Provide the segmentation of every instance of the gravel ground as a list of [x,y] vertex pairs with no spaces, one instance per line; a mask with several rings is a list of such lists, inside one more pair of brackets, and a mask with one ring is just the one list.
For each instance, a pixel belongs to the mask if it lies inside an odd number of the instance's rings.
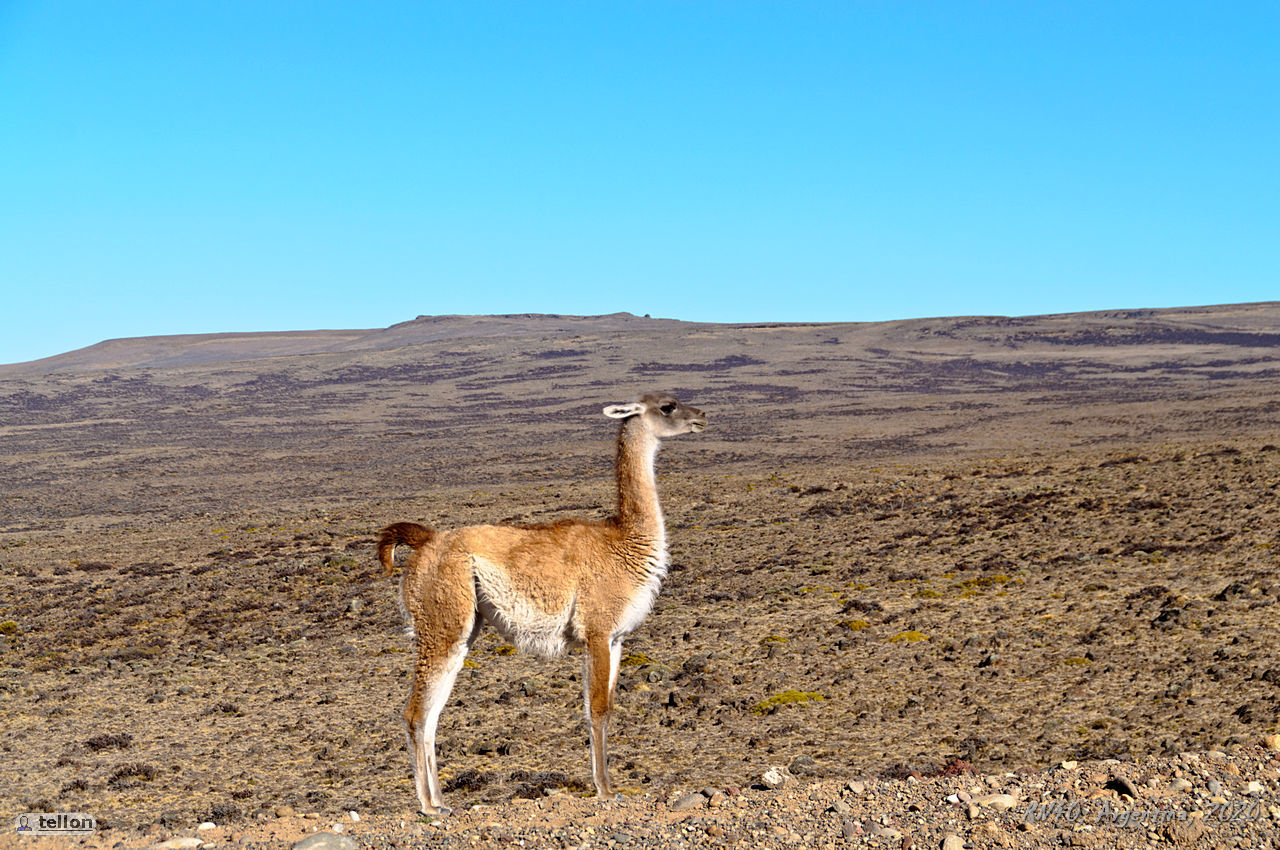
[[1161,758],[1067,762],[1042,772],[977,774],[955,762],[940,775],[813,781],[804,776],[806,764],[768,766],[738,787],[676,790],[666,796],[642,795],[606,802],[561,793],[491,805],[481,804],[431,821],[408,812],[295,812],[289,808],[247,824],[170,832],[155,828],[138,832],[108,830],[85,839],[43,839],[38,847],[58,850],[63,847],[108,848],[189,847],[293,848],[522,847],[538,848],[795,847],[941,848],[1166,847],[1272,848],[1280,846],[1280,742],[1272,735],[1255,745]]

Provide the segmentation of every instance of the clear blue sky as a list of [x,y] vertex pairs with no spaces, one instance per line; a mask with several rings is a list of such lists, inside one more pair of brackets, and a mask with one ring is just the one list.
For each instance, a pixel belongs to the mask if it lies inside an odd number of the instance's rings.
[[1272,2],[824,2],[537,2],[343,2],[267,0],[2,0],[0,17],[0,363],[38,358],[114,337],[170,333],[384,326],[419,314],[625,311],[696,320],[860,320],[980,313],[1012,314],[1280,299],[1280,4]]

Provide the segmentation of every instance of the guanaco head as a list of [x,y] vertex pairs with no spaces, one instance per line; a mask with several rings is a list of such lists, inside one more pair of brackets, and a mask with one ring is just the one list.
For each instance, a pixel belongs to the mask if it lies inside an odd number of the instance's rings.
[[628,404],[612,405],[604,408],[603,413],[610,418],[625,420],[634,417],[640,417],[639,421],[657,437],[662,438],[693,432],[700,432],[706,427],[707,421],[705,414],[700,410],[682,403],[672,395],[663,393],[652,393],[641,396],[637,401]]

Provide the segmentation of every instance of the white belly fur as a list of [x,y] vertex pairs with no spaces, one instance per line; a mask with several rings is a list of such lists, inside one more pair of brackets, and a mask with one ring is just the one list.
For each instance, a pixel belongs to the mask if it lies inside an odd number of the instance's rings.
[[473,566],[478,584],[477,604],[483,617],[521,651],[551,659],[562,654],[569,645],[570,629],[575,602],[571,598],[563,610],[550,614],[540,609],[512,587],[508,579],[505,567],[481,557],[473,557]]

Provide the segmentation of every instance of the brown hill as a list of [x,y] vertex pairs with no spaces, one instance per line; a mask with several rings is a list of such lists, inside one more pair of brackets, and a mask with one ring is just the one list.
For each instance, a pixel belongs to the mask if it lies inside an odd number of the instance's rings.
[[[1280,645],[1276,644],[1280,395],[1280,303],[1013,318],[973,317],[862,324],[695,324],[630,317],[426,317],[379,331],[139,340],[0,370],[0,744],[0,809],[88,811],[118,825],[245,823],[284,804],[334,817],[349,809],[410,819],[414,802],[398,719],[408,661],[393,590],[371,557],[374,530],[401,518],[447,525],[600,513],[609,506],[612,427],[599,408],[654,388],[670,389],[709,413],[709,430],[669,442],[658,462],[674,561],[656,610],[628,643],[615,734],[615,778],[637,794],[749,783],[766,764],[799,762],[815,778],[931,773],[955,758],[985,771],[1251,746],[1277,722]],[[441,720],[442,772],[455,805],[581,787],[588,777],[575,661],[549,663],[516,656],[487,634]]]

